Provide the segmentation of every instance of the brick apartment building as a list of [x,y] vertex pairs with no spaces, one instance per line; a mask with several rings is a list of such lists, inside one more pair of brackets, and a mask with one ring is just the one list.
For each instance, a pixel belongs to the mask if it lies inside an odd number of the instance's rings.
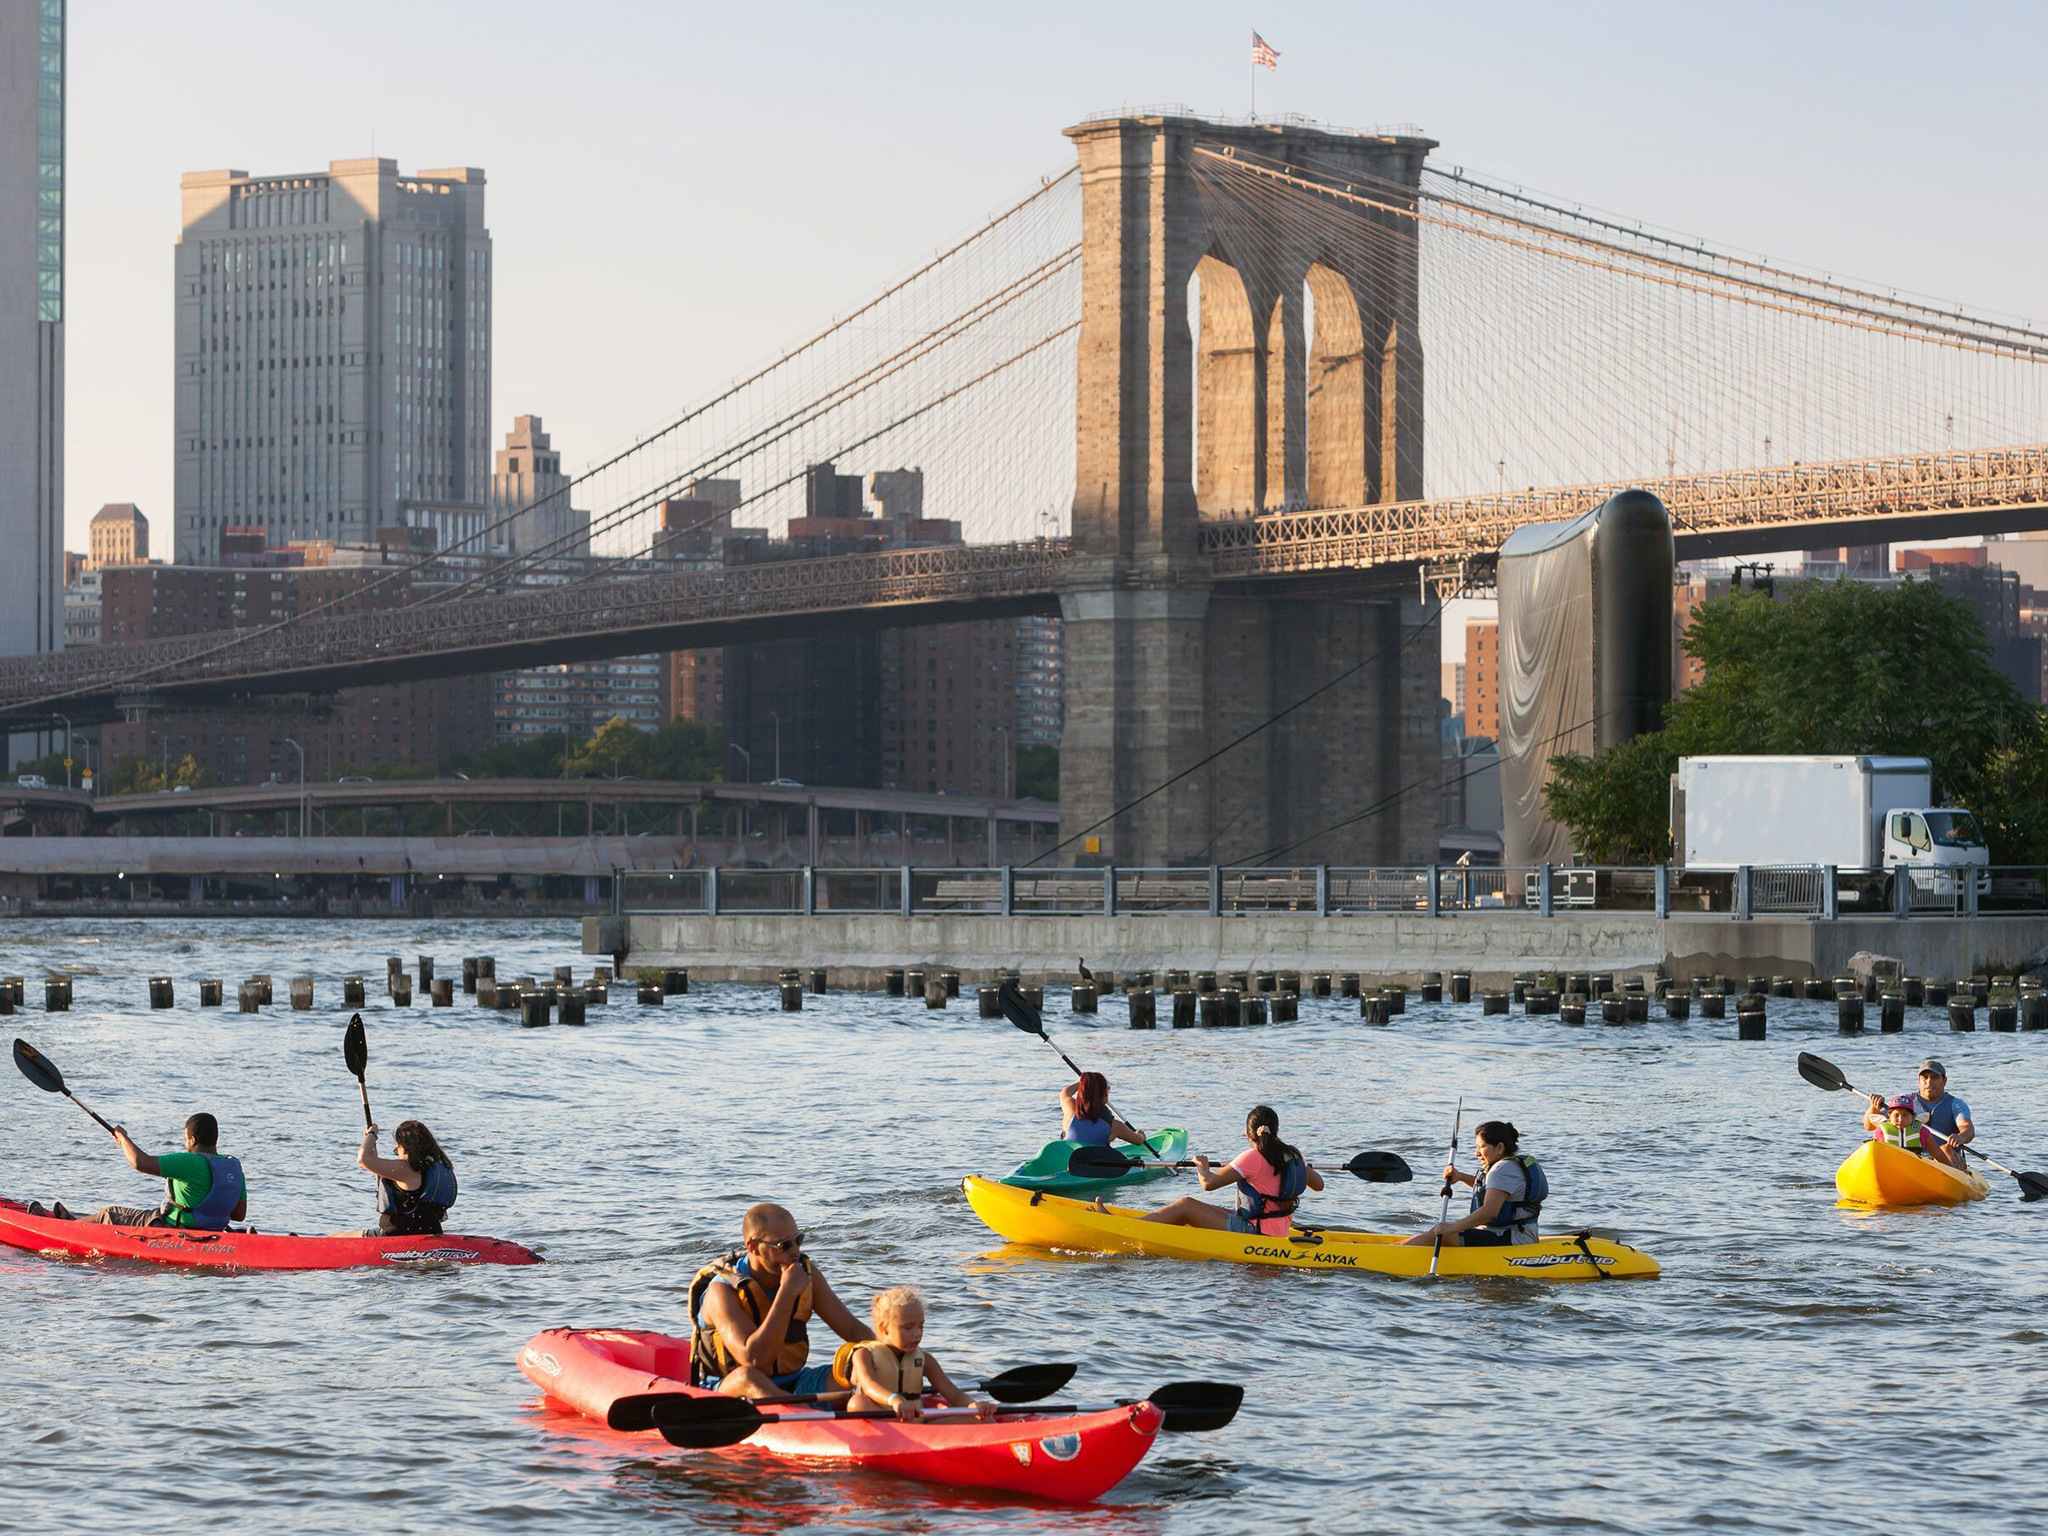
[[[369,686],[340,692],[328,703],[296,709],[287,704],[245,709],[175,710],[105,725],[101,735],[101,762],[108,778],[122,756],[193,757],[218,783],[240,784],[296,780],[300,766],[289,740],[303,747],[308,779],[330,779],[351,767],[376,763],[443,764],[451,757],[492,744],[491,678],[477,677]],[[391,571],[381,567],[283,564],[305,558],[302,550],[240,557],[276,563],[229,566],[115,566],[102,573],[101,630],[106,642],[143,641],[206,631],[259,627],[323,609],[337,613],[396,608],[414,600],[406,577],[371,586]]]

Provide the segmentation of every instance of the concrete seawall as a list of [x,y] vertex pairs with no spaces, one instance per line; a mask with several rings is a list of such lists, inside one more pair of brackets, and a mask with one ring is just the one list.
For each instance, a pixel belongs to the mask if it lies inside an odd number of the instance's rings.
[[1467,913],[1450,918],[1388,913],[1334,917],[1165,915],[995,917],[983,914],[649,915],[584,919],[584,949],[596,955],[627,949],[629,965],[680,965],[706,980],[772,980],[782,967],[823,966],[842,986],[880,986],[884,967],[948,965],[969,976],[1011,966],[1027,973],[1071,974],[1077,956],[1103,968],[1346,971],[1396,976],[1451,970],[1472,972],[1476,986],[1506,981],[1518,972],[1570,969],[1617,971],[1660,969],[1682,979],[1695,974],[1839,975],[1855,953],[1870,952],[1899,959],[1909,974],[1943,978],[2032,967],[2048,958],[2048,918],[2039,915],[1882,919],[1659,919],[1647,913],[1563,914]]

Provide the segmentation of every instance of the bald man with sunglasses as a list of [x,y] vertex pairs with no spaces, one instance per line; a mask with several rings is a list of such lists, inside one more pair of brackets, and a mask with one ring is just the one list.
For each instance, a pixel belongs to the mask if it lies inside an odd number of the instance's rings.
[[692,1371],[694,1384],[728,1395],[756,1398],[832,1391],[832,1356],[813,1364],[809,1358],[808,1320],[816,1315],[845,1341],[867,1342],[875,1335],[849,1311],[802,1249],[805,1237],[791,1213],[779,1205],[764,1203],[749,1208],[742,1219],[742,1247],[700,1270],[690,1289],[689,1312],[693,1330]]

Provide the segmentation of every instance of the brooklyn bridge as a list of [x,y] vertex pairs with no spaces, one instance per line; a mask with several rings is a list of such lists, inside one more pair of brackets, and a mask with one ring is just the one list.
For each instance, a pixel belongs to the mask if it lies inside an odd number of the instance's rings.
[[[1167,109],[1106,117],[1069,128],[1073,163],[804,340],[579,477],[603,556],[556,586],[521,581],[565,551],[543,547],[374,612],[311,612],[265,627],[0,660],[0,717],[17,726],[146,710],[850,628],[1059,613],[1067,645],[1061,829],[1121,865],[1146,865],[1315,840],[1328,861],[1428,863],[1436,842],[1432,807],[1399,802],[1437,774],[1438,616],[1444,596],[1486,586],[1494,552],[1515,527],[1577,516],[1629,484],[1654,490],[1672,513],[1680,559],[2048,528],[2048,432],[2040,428],[2048,334],[2009,320],[1665,233],[1435,163],[1436,143],[1410,128],[1339,130],[1292,121],[1218,122]],[[971,543],[712,569],[661,566],[656,509],[703,479],[740,479],[748,511],[770,525],[799,511],[805,466],[830,460],[922,466],[928,506],[966,526]]]

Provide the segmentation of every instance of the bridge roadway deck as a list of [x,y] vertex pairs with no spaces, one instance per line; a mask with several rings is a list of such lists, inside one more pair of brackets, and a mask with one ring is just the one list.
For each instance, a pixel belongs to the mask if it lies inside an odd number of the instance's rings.
[[[196,705],[245,694],[319,693],[376,681],[402,681],[661,650],[733,644],[831,628],[901,626],[1058,611],[1057,583],[1072,554],[1063,539],[1017,544],[959,545],[673,573],[490,595],[387,611],[305,619],[269,631],[212,633],[0,659],[0,722],[43,722],[58,708],[75,721],[115,718],[125,704]],[[2048,529],[2048,446],[2034,445],[1721,472],[1640,482],[1671,508],[1680,558],[1733,556],[1800,547]],[[1411,584],[1416,573],[1488,560],[1514,528],[1579,516],[1620,486],[1586,486],[1206,520],[1200,541],[1219,586],[1276,595],[1306,581],[1331,592]]]
[[208,811],[251,814],[293,810],[303,796],[310,807],[326,811],[428,804],[582,804],[678,806],[782,807],[793,811],[856,812],[879,818],[990,820],[1057,826],[1058,806],[1041,802],[882,790],[641,779],[435,779],[387,779],[363,783],[322,781],[244,786],[213,786],[161,793],[91,796],[82,791],[0,785],[0,805],[78,810],[101,822]]

